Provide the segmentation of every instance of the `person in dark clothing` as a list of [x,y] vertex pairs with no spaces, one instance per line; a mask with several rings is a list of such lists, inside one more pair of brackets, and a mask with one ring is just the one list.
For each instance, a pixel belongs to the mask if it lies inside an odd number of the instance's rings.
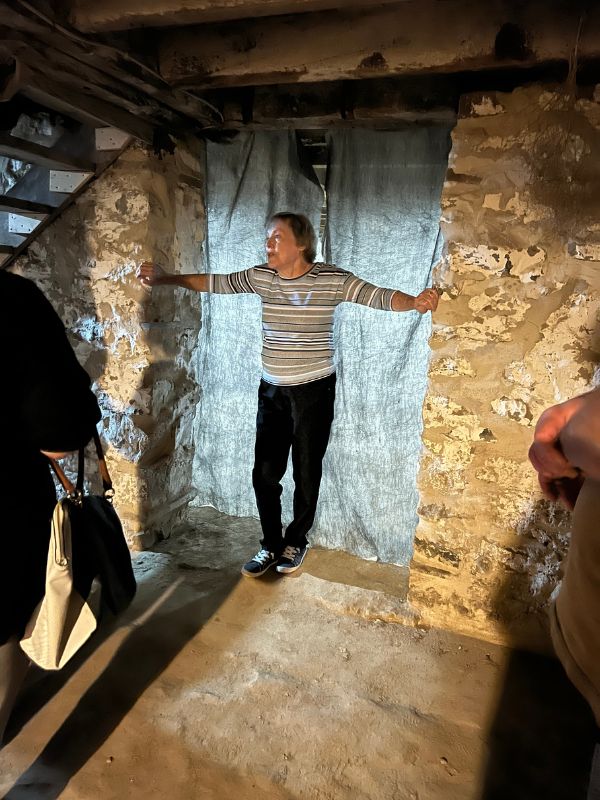
[[0,492],[2,557],[0,561],[0,742],[17,693],[29,664],[18,644],[29,618],[43,596],[51,520],[56,497],[47,457],[60,457],[87,444],[101,415],[96,399],[90,389],[90,378],[77,360],[60,319],[41,291],[30,281],[0,269],[0,342],[2,365],[2,388],[0,392],[0,438],[3,448],[3,457],[0,461]]

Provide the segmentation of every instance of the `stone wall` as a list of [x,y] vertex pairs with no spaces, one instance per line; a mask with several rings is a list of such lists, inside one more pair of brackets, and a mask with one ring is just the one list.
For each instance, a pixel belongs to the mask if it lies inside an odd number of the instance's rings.
[[137,264],[146,258],[156,260],[172,271],[197,271],[204,233],[203,176],[204,164],[203,147],[192,142],[161,159],[142,146],[131,146],[77,201],[67,212],[35,241],[25,256],[19,259],[15,270],[37,282],[66,324],[78,357],[91,376],[104,414],[100,432],[108,448],[107,460],[116,488],[115,503],[133,548],[148,546],[159,534],[166,535],[191,497],[192,427],[198,392],[195,370],[200,313],[197,295],[162,288],[147,292],[134,277]]
[[546,647],[546,609],[559,581],[562,560],[568,545],[570,514],[543,500],[526,456],[535,423],[543,408],[582,392],[599,381],[600,335],[600,107],[597,96],[579,100],[564,92],[529,86],[508,94],[463,97],[442,198],[445,256],[437,280],[444,290],[434,325],[429,389],[424,408],[424,452],[419,479],[421,503],[411,574],[410,600],[425,622],[500,641]]
[[[429,389],[424,410],[424,450],[419,480],[421,503],[411,574],[410,601],[424,622],[499,641],[545,647],[545,611],[558,583],[569,537],[570,515],[542,499],[526,456],[536,419],[545,407],[581,392],[597,381],[600,346],[600,194],[600,106],[595,98],[575,99],[566,92],[529,86],[511,93],[463,97],[442,199],[445,257],[436,279],[444,291],[434,325]],[[117,505],[133,546],[142,547],[167,534],[191,497],[192,425],[199,394],[195,355],[201,318],[197,296],[167,288],[144,291],[134,277],[136,263],[149,257],[174,270],[196,271],[200,260],[204,230],[202,146],[189,144],[161,160],[140,146],[130,147],[20,259],[16,268],[41,286],[69,328],[77,354],[92,376],[103,410],[103,434],[117,491]]]

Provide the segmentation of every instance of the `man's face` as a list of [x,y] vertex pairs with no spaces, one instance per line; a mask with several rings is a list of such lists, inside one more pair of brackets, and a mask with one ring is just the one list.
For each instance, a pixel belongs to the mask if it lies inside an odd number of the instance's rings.
[[295,239],[293,231],[285,221],[276,219],[271,224],[267,230],[266,247],[268,265],[275,269],[286,265],[293,264],[298,258],[302,257],[304,247],[299,247]]

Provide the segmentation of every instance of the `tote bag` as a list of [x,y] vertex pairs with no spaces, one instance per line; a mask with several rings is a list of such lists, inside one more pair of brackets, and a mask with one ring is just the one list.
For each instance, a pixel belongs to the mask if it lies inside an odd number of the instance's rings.
[[127,607],[135,595],[136,585],[129,552],[120,521],[112,505],[114,492],[98,435],[94,437],[104,492],[102,496],[84,495],[84,455],[80,449],[77,485],[73,486],[58,463],[51,459],[51,465],[68,496],[58,501],[53,514],[46,572],[45,594],[29,620],[20,646],[33,662],[47,670],[61,669],[96,630],[101,614],[106,610],[116,615]]

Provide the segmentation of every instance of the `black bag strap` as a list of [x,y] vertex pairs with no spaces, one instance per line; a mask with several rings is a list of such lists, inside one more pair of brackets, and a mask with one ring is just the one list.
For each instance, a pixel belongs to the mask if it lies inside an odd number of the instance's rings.
[[[84,480],[84,448],[80,448],[78,454],[78,475],[75,487],[72,482],[68,479],[60,465],[56,460],[49,458],[50,464],[59,481],[65,490],[68,496],[75,498],[83,496]],[[114,491],[112,481],[106,463],[100,438],[96,430],[94,432],[93,438],[98,459],[99,471],[102,480],[104,496],[107,500],[111,501],[114,496]]]
[[67,494],[71,498],[75,498],[77,493],[75,487],[72,482],[68,479],[59,463],[55,459],[48,457],[48,460],[53,471]]

